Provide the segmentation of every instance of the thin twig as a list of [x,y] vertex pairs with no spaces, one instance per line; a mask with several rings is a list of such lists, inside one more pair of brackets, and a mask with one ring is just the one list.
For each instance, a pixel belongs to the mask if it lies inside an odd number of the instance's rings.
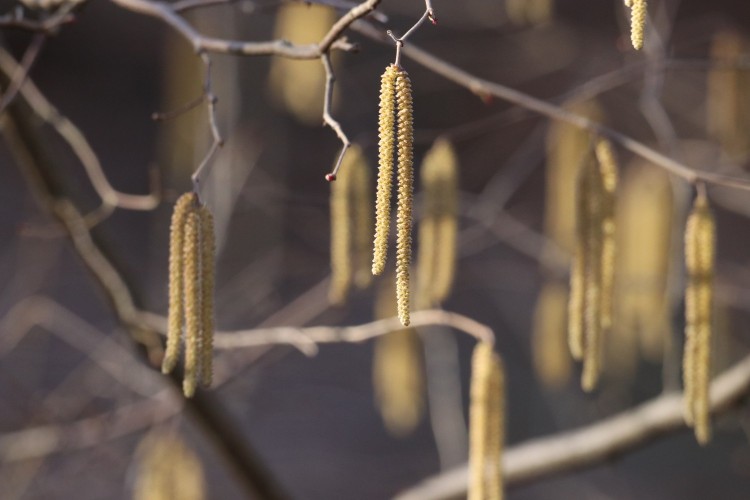
[[207,53],[204,51],[199,54],[205,66],[205,78],[203,88],[204,99],[207,104],[209,126],[212,137],[212,143],[203,159],[191,177],[194,192],[200,196],[200,184],[204,172],[211,163],[216,153],[223,145],[224,141],[218,128],[217,119],[217,112],[216,105],[218,101],[212,89],[212,61]]
[[332,117],[331,110],[335,78],[329,54],[325,53],[320,57],[326,73],[326,83],[324,95],[323,117],[324,123],[332,128],[342,143],[342,147],[336,163],[332,171],[325,176],[326,180],[334,182],[346,152],[351,144],[347,136],[344,132],[339,122]]

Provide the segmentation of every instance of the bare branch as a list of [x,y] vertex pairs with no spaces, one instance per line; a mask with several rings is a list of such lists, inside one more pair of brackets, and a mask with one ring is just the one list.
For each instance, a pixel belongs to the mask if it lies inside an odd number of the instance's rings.
[[335,79],[329,54],[325,53],[320,57],[326,73],[326,84],[324,96],[323,119],[325,124],[332,128],[342,143],[342,148],[335,165],[332,171],[325,176],[326,180],[330,181],[334,181],[341,165],[346,152],[351,144],[338,121],[334,119],[331,113],[331,109]]
[[[583,428],[533,440],[510,448],[502,458],[507,484],[516,484],[591,466],[628,452],[666,434],[685,429],[682,405],[682,395],[678,393],[668,393],[655,398],[635,408],[600,421]],[[745,397],[750,389],[750,355],[717,377],[711,385],[711,402],[712,414],[719,415],[729,410],[740,400]],[[468,478],[468,469],[465,465],[427,479],[396,497],[400,500],[438,500],[465,497]]]

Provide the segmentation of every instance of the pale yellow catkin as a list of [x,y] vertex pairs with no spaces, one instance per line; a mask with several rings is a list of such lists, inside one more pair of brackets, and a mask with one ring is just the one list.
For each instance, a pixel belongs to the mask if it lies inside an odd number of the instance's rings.
[[[376,339],[373,354],[373,381],[377,407],[381,415],[386,428],[392,435],[402,437],[411,433],[419,422],[424,410],[424,364],[421,353],[423,347],[415,329],[408,328],[389,333]],[[375,304],[375,319],[392,318],[397,312],[396,301],[392,291],[394,279],[387,279],[377,293]]]
[[602,268],[601,285],[602,289],[601,320],[602,328],[606,336],[613,324],[613,299],[615,270],[616,234],[616,220],[615,216],[616,194],[618,182],[618,168],[611,144],[607,140],[601,139],[596,144],[595,152],[603,185],[602,202],[602,211],[600,224],[602,233]]
[[353,274],[352,249],[352,226],[351,185],[352,178],[351,163],[345,163],[342,167],[336,181],[332,183],[330,198],[331,264],[331,274],[330,287],[328,293],[329,303],[336,305],[343,304],[349,292],[351,286]]
[[469,473],[468,500],[499,500],[503,499],[502,452],[504,441],[504,380],[500,358],[494,351],[491,343],[481,342],[476,345],[473,355],[470,392],[469,455]]
[[457,238],[458,173],[456,153],[448,140],[439,138],[425,156],[420,173],[423,189],[422,217],[419,224],[417,266],[417,290],[416,299],[417,307],[431,307],[444,301],[450,293],[455,274]]
[[202,328],[202,295],[201,284],[201,222],[199,214],[192,211],[187,217],[185,224],[185,230],[183,252],[184,271],[183,278],[185,317],[185,363],[183,385],[183,391],[186,397],[193,397],[199,380],[200,380]]
[[376,217],[374,243],[372,271],[373,275],[380,275],[384,271],[387,258],[390,227],[391,200],[396,144],[396,81],[398,74],[398,66],[390,65],[386,69],[381,78],[379,122],[379,164],[376,201]]
[[685,233],[685,260],[688,282],[685,300],[686,320],[685,343],[683,362],[683,381],[685,393],[685,418],[687,423],[694,427],[696,438],[701,445],[710,441],[710,403],[709,398],[713,297],[713,282],[715,251],[715,223],[705,193],[700,190],[687,221]]
[[162,364],[162,372],[168,374],[175,368],[180,354],[184,316],[183,289],[183,263],[184,225],[188,214],[193,210],[197,201],[194,193],[186,193],[179,198],[175,204],[171,221],[170,232],[169,261],[169,296],[168,319],[167,338],[165,355]]
[[351,171],[352,177],[350,186],[351,196],[350,204],[352,211],[351,219],[353,226],[352,254],[354,279],[355,286],[361,289],[369,286],[372,281],[371,265],[372,259],[373,209],[371,190],[371,175],[363,153],[357,145],[350,147],[350,152],[352,156]]
[[520,25],[531,25],[540,24],[548,21],[552,18],[553,4],[553,0],[505,0],[507,18],[513,23]]
[[645,27],[647,15],[647,0],[630,0],[625,4],[631,8],[631,42],[634,49],[639,50],[643,48]]
[[566,332],[565,323],[567,307],[567,291],[564,285],[551,281],[544,284],[539,295],[533,317],[532,340],[532,357],[535,374],[545,387],[553,389],[558,389],[566,386],[570,378],[572,370],[566,347]]
[[409,77],[405,70],[399,68],[396,82],[398,165],[397,238],[396,273],[396,287],[399,319],[404,326],[409,326],[410,300],[411,231],[412,227],[413,182],[413,119],[411,85]]
[[133,500],[203,500],[206,496],[206,489],[203,469],[199,459],[193,451],[177,436],[162,431],[149,434],[138,446],[135,455],[137,463],[135,482],[133,492]]
[[206,205],[202,205],[199,210],[200,224],[201,253],[200,257],[201,291],[201,343],[200,382],[203,387],[208,387],[212,384],[213,369],[214,306],[215,270],[215,237],[213,216]]

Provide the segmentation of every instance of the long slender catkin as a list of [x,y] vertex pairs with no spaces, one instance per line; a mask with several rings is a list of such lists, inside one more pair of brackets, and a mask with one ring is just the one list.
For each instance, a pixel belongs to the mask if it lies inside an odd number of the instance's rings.
[[685,300],[686,317],[685,348],[683,360],[683,379],[685,394],[685,419],[688,424],[694,427],[696,438],[701,445],[710,441],[710,403],[709,398],[710,370],[710,348],[712,329],[713,281],[715,250],[715,223],[705,193],[701,190],[695,200],[686,225],[685,238],[685,259],[688,282]]
[[417,307],[429,307],[444,301],[450,292],[454,278],[456,262],[456,257],[458,178],[456,155],[449,141],[445,139],[438,139],[426,155],[421,168],[421,178],[424,193],[422,215],[419,225],[417,267]]
[[186,193],[179,198],[174,206],[170,229],[169,268],[169,297],[168,320],[166,351],[162,364],[162,372],[166,374],[170,373],[176,365],[180,354],[181,341],[184,317],[183,288],[183,260],[184,226],[187,216],[197,202],[194,193]]
[[387,257],[388,245],[388,239],[390,228],[390,207],[396,143],[396,81],[399,71],[397,66],[391,65],[386,68],[381,80],[379,123],[379,168],[377,186],[376,209],[376,217],[374,243],[372,271],[373,275],[381,275],[384,269]]
[[503,496],[502,463],[502,451],[504,440],[504,383],[500,358],[494,353],[491,343],[479,342],[473,352],[470,397],[470,435],[468,500],[501,500]]
[[410,80],[405,70],[399,68],[396,84],[397,119],[398,163],[397,237],[396,276],[396,285],[398,308],[398,315],[403,325],[408,326],[410,322],[409,315],[410,288],[411,242],[413,191],[413,120],[411,86]]
[[200,382],[203,387],[208,387],[212,384],[213,368],[213,344],[214,322],[214,300],[215,276],[215,240],[213,216],[206,205],[199,207],[201,251],[200,259],[201,293],[201,341]]
[[636,50],[639,50],[643,47],[644,39],[645,26],[647,14],[647,0],[625,0],[625,5],[631,8],[631,43]]
[[202,297],[200,268],[201,260],[201,223],[200,216],[195,212],[190,212],[185,223],[183,254],[184,269],[183,278],[185,316],[185,366],[183,384],[183,391],[186,397],[192,397],[201,376],[200,370],[201,358]]
[[595,152],[603,186],[601,223],[602,239],[602,268],[601,285],[602,289],[601,320],[602,328],[606,334],[612,327],[615,260],[616,243],[615,232],[616,227],[615,210],[616,201],[615,196],[618,183],[618,170],[611,144],[607,141],[602,139],[597,142]]

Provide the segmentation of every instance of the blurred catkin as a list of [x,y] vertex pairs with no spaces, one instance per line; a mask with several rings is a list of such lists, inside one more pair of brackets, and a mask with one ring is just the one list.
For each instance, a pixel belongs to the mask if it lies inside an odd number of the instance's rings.
[[687,221],[685,233],[685,259],[688,282],[685,299],[686,320],[685,343],[683,362],[683,377],[685,396],[685,418],[688,425],[694,427],[696,438],[700,444],[706,444],[710,439],[710,405],[709,397],[711,344],[713,301],[713,283],[715,248],[715,222],[703,189],[699,191]]
[[552,17],[554,4],[552,0],[505,0],[505,5],[506,15],[509,21],[517,25],[532,25],[541,24],[549,21]]
[[369,173],[360,147],[355,145],[348,150],[336,181],[332,183],[330,200],[331,220],[331,266],[332,274],[328,300],[333,304],[339,305],[344,302],[353,283],[360,288],[366,287],[371,282],[370,263],[371,259],[372,211],[369,189]]
[[[395,436],[404,436],[412,432],[421,418],[424,410],[424,372],[421,342],[415,330],[410,328],[389,333],[376,339],[373,357],[373,380],[377,406],[380,412],[387,430]],[[392,291],[393,279],[388,279],[379,289],[375,305],[375,316],[378,319],[390,318],[397,314],[397,304]]]
[[603,352],[602,338],[612,326],[612,300],[615,250],[615,193],[617,185],[617,166],[609,143],[600,139],[579,174],[577,194],[577,243],[571,273],[571,294],[569,304],[569,344],[574,358],[583,357],[582,387],[587,391],[593,390],[598,380]]
[[143,439],[136,450],[137,470],[133,495],[133,500],[202,500],[206,497],[204,476],[202,467],[198,457],[178,436],[169,433],[155,432]]
[[398,165],[397,236],[396,283],[398,310],[398,315],[404,327],[409,325],[411,242],[413,191],[413,120],[411,86],[407,72],[400,68],[396,83],[397,119]]
[[[288,111],[299,121],[310,126],[319,126],[323,109],[323,96],[326,83],[325,70],[318,60],[297,60],[284,57],[272,57],[269,79],[269,89],[275,103]],[[296,3],[283,3],[278,10],[274,31],[274,38],[302,44],[319,42],[334,24],[337,18],[335,10],[330,6]]]
[[750,54],[750,44],[742,34],[733,30],[724,30],[715,35],[711,48],[712,69],[708,72],[707,91],[707,109],[708,131],[721,145],[726,156],[733,162],[744,163],[747,159],[750,152],[750,137],[748,133],[750,126],[750,72],[737,65]]
[[502,456],[504,441],[504,402],[505,396],[503,371],[500,358],[494,351],[491,344],[481,341],[475,348],[472,360],[470,399],[470,424],[469,477],[468,500],[499,500],[503,499]]
[[458,168],[456,155],[450,142],[445,139],[438,139],[427,153],[421,166],[421,178],[424,194],[422,208],[422,217],[419,225],[417,267],[417,288],[416,299],[417,307],[431,307],[444,301],[450,293],[454,278],[456,262],[458,187]]
[[629,166],[618,198],[617,211],[618,226],[617,243],[618,252],[617,285],[614,298],[617,320],[613,333],[616,337],[635,336],[642,356],[652,362],[660,362],[670,336],[669,305],[667,294],[667,285],[670,268],[672,236],[673,193],[669,177],[664,171],[647,164],[638,162]]
[[532,356],[535,373],[544,386],[553,389],[564,387],[569,381],[571,374],[571,365],[566,347],[566,335],[565,324],[567,309],[567,291],[564,285],[554,282],[549,282],[544,284],[539,296],[534,314],[532,337]]
[[189,193],[180,197],[175,205],[170,232],[169,299],[167,346],[161,372],[168,374],[175,368],[179,355],[181,341],[185,343],[185,370],[183,388],[186,397],[191,397],[194,393],[198,383],[206,387],[211,384],[214,319],[213,299],[215,276],[215,249],[213,217],[205,205],[200,205],[196,195]]
[[379,122],[379,165],[377,185],[376,208],[376,217],[374,243],[372,272],[375,276],[382,274],[387,258],[389,233],[390,229],[391,197],[396,146],[396,81],[398,74],[398,66],[390,65],[386,69],[381,79]]
[[625,0],[625,4],[631,9],[631,42],[633,47],[637,50],[639,50],[643,47],[645,27],[647,15],[647,0]]

